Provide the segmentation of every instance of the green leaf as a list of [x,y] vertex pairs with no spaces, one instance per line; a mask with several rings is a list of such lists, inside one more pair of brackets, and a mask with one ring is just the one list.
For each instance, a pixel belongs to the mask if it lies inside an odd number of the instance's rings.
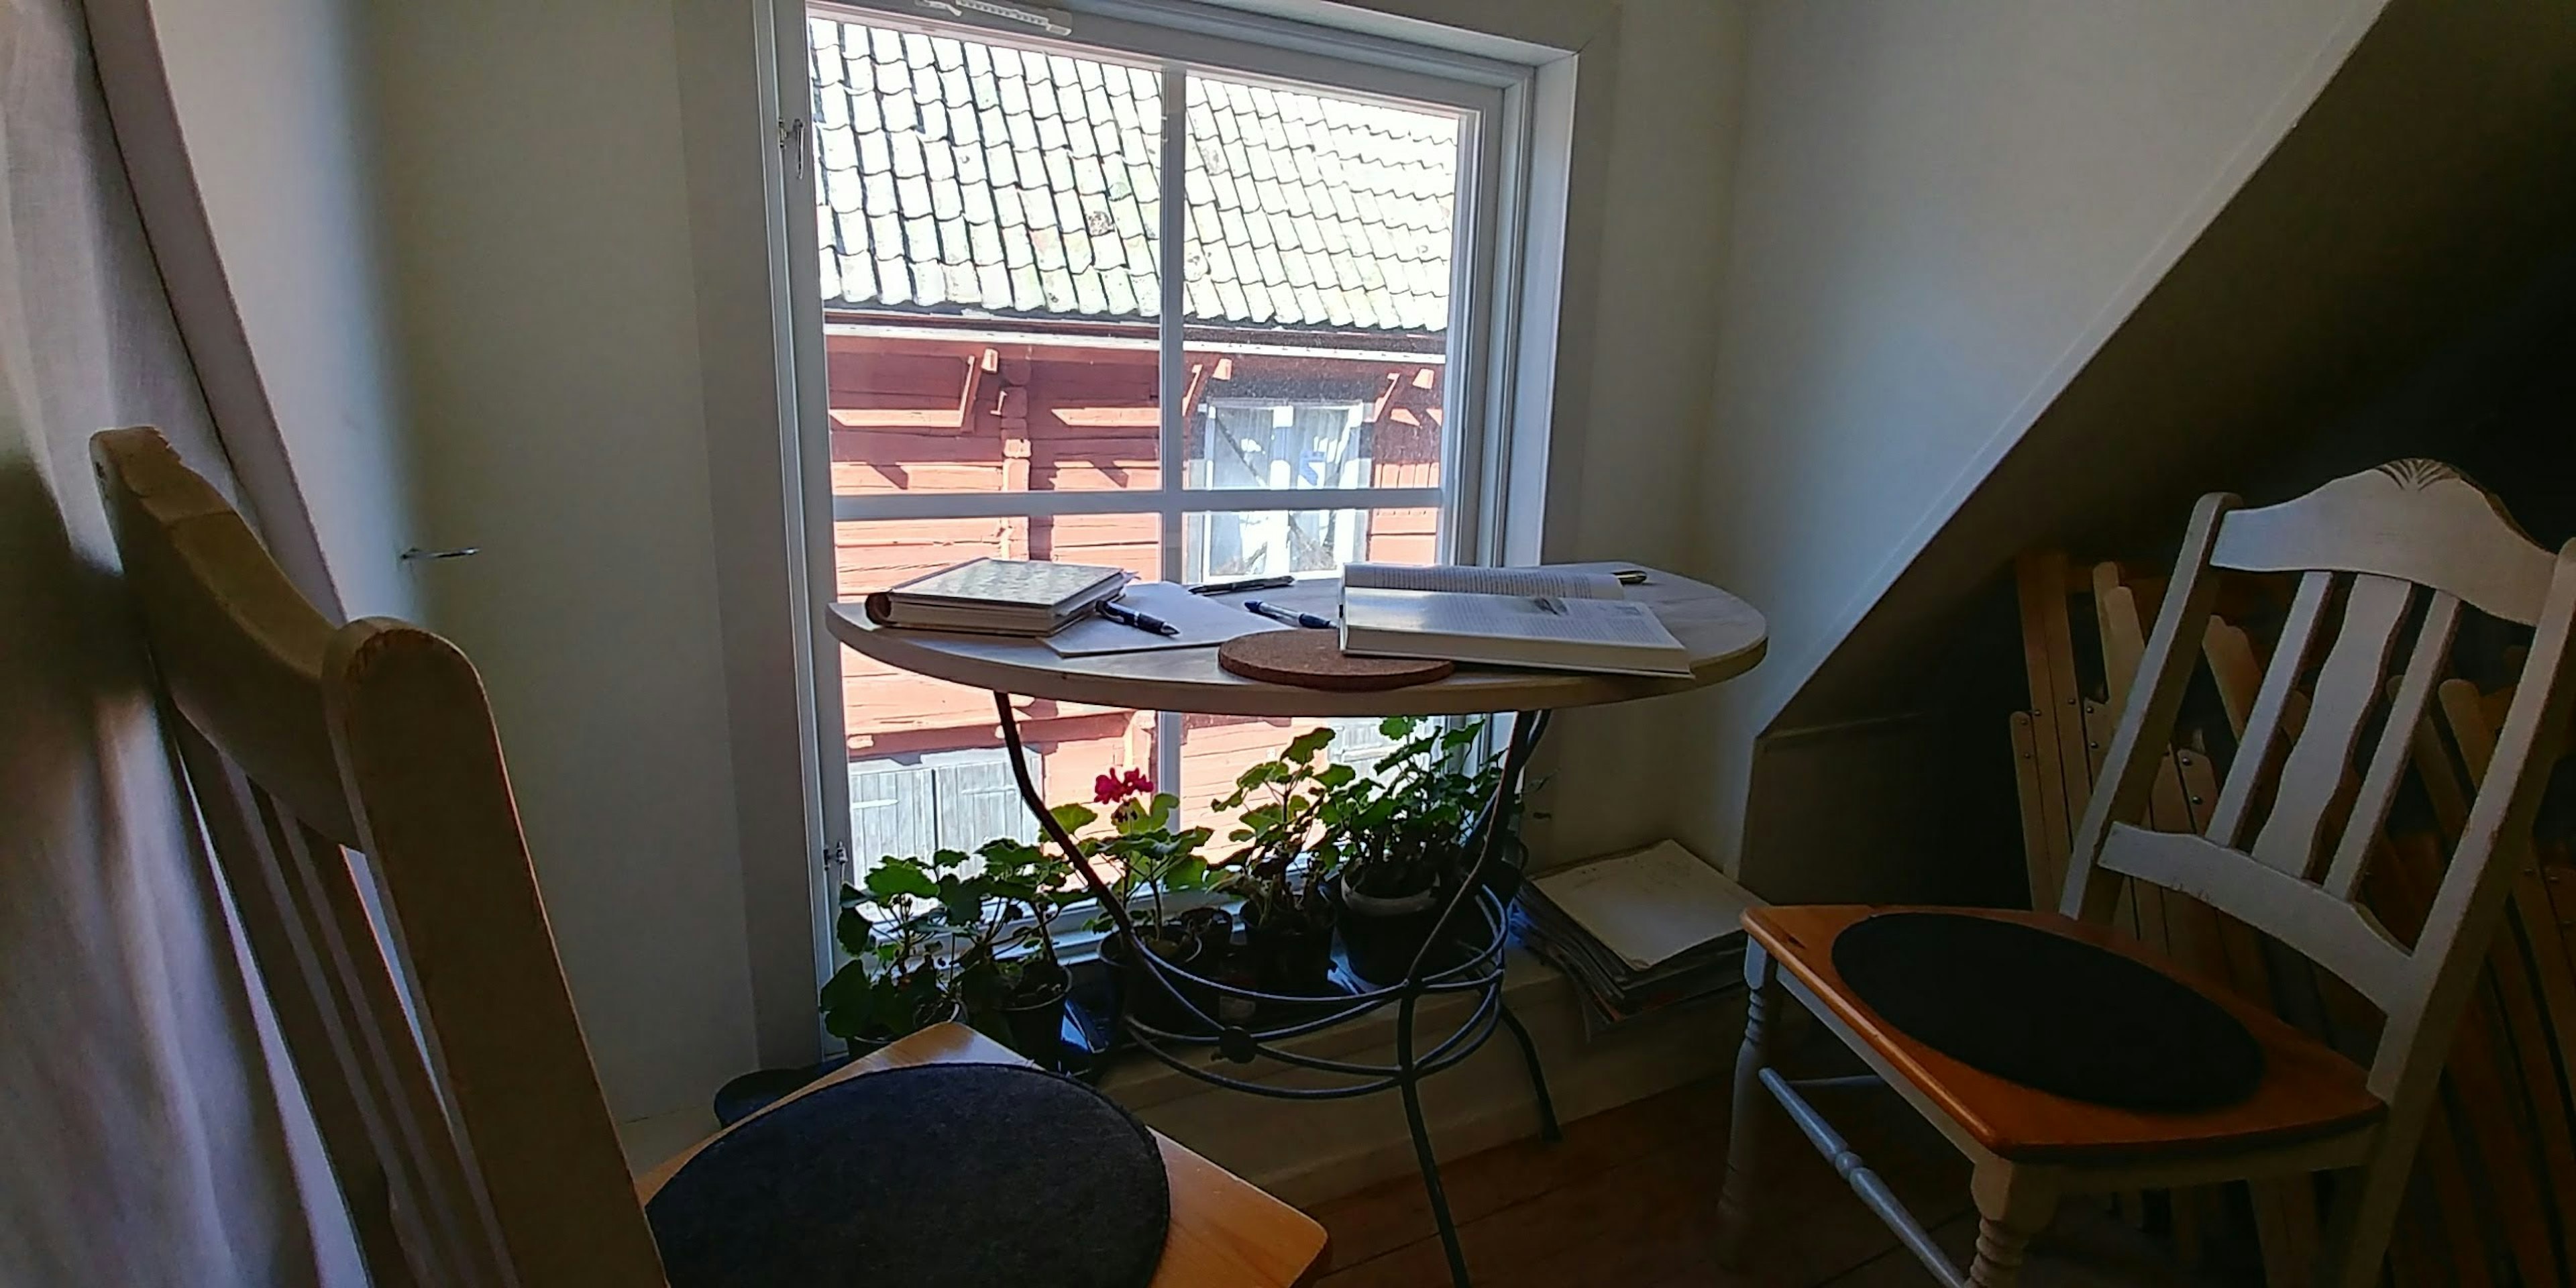
[[1331,726],[1321,726],[1291,740],[1281,755],[1284,760],[1302,763],[1310,761],[1327,745],[1334,740],[1335,732]]
[[1053,821],[1068,834],[1077,832],[1098,820],[1098,813],[1080,804],[1069,803],[1055,807],[1048,812]]
[[1352,783],[1357,777],[1357,771],[1353,766],[1346,764],[1335,764],[1321,771],[1317,776],[1317,782],[1327,789],[1339,789]]
[[1379,732],[1382,737],[1399,740],[1404,738],[1412,732],[1418,722],[1416,717],[1406,716],[1390,716],[1383,720],[1379,727]]
[[866,954],[874,939],[874,928],[865,916],[855,909],[844,908],[835,921],[835,937],[844,952],[854,958]]
[[918,860],[888,857],[881,861],[864,879],[867,891],[881,899],[890,899],[901,896],[936,897],[939,888]]

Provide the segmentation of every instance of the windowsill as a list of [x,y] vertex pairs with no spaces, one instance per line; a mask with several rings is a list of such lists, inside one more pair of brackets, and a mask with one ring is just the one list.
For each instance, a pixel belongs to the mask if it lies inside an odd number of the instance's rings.
[[[1388,1005],[1349,1021],[1276,1044],[1291,1054],[1327,1059],[1393,1061],[1397,1006]],[[1117,1056],[1099,1086],[1131,1109],[1142,1111],[1160,1103],[1208,1091],[1223,1091],[1173,1068],[1145,1051],[1129,1051]],[[1179,1048],[1176,1057],[1230,1077],[1272,1085],[1332,1085],[1349,1079],[1261,1060],[1244,1066],[1225,1061],[1213,1046]],[[1517,946],[1506,951],[1504,1002],[1525,1010],[1560,994],[1571,995],[1571,981]],[[1450,993],[1427,998],[1416,1009],[1416,1039],[1423,1048],[1437,1045],[1471,1014],[1477,999],[1473,993]],[[1492,1040],[1509,1042],[1508,1035],[1497,1033]]]

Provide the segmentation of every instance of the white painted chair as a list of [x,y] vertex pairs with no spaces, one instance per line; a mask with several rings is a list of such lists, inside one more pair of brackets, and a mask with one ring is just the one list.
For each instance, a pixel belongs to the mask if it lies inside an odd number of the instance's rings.
[[[2219,1109],[2169,1114],[2122,1110],[2062,1098],[1983,1073],[1894,1031],[1843,985],[1830,952],[1837,934],[1881,908],[1780,907],[1747,914],[1749,1007],[1721,1207],[1721,1252],[1732,1261],[1749,1233],[1755,1164],[1775,1100],[1944,1284],[2015,1284],[2027,1245],[2065,1195],[2177,1187],[2341,1169],[2317,1280],[2331,1288],[2373,1285],[2452,1037],[2531,839],[2531,823],[2576,700],[2570,619],[2576,619],[2576,542],[2553,557],[2518,531],[2491,496],[2448,466],[2412,459],[2340,479],[2290,503],[2250,510],[2226,494],[2202,499],[2076,840],[2058,913],[1986,913],[2108,946],[2186,981],[2241,1018],[2265,1051],[2266,1074],[2251,1098]],[[2426,924],[2412,947],[2401,944],[2355,898],[2465,608],[2535,629],[2520,682]],[[1781,993],[1795,997],[1970,1158],[1980,1229],[1973,1263],[1963,1276],[1771,1061]],[[2367,1069],[2107,930],[2123,877],[2190,894],[2257,927],[2343,980],[2386,1015]],[[2149,832],[2140,825],[2211,615],[2218,570],[2303,574],[2240,747],[2204,834]],[[2332,601],[2342,621],[2315,674],[2304,723],[2283,721]],[[2392,695],[2383,678],[2401,655],[2403,673]]]

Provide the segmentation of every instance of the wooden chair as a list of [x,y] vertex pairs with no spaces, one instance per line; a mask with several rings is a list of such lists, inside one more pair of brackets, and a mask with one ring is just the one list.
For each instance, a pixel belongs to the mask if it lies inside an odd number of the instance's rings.
[[[445,639],[393,619],[330,624],[290,584],[232,508],[150,428],[106,431],[93,439],[93,460],[155,664],[166,719],[374,1283],[384,1285],[659,1286],[664,1274],[561,975],[485,697],[472,665]],[[1171,1226],[1154,1285],[1284,1285],[1308,1279],[1322,1263],[1326,1236],[1312,1220],[1159,1136],[1171,1198]],[[907,1062],[1008,1060],[1007,1053],[951,1025],[895,1046],[843,1077]],[[381,932],[373,926],[348,851],[364,854],[386,899]],[[639,1187],[649,1197],[676,1165]]]
[[[2521,534],[2486,492],[2444,465],[2408,460],[2338,480],[2287,504],[2248,510],[2227,494],[2201,501],[2072,850],[2058,913],[1980,912],[2086,940],[2166,970],[2238,1016],[2262,1047],[2267,1069],[2251,1097],[2220,1109],[2162,1114],[2109,1108],[2033,1090],[1971,1068],[1887,1026],[1842,982],[1831,955],[1835,936],[1881,909],[1824,906],[1763,908],[1747,914],[1749,1009],[1720,1214],[1722,1255],[1740,1254],[1770,1100],[1776,1101],[1943,1283],[2014,1284],[2028,1243],[2064,1195],[2175,1187],[2340,1170],[2319,1280],[2335,1288],[2373,1284],[2455,1027],[2530,845],[2531,824],[2576,693],[2569,636],[2576,610],[2576,542],[2554,557]],[[2465,607],[2535,629],[2520,682],[2419,937],[2403,945],[2355,900]],[[1963,1277],[1839,1137],[1772,1062],[1781,993],[1793,996],[1969,1157],[1980,1225],[1973,1264]],[[2182,892],[2245,921],[2340,978],[2385,1015],[2367,1068],[2107,929],[2126,877]],[[2302,574],[2288,622],[2204,831],[2154,832],[2140,826],[2210,619],[2219,570]],[[2283,720],[2331,599],[2340,599],[2341,626],[2315,672],[2304,721],[2293,732]],[[2402,638],[2412,638],[2395,692],[2381,682]]]

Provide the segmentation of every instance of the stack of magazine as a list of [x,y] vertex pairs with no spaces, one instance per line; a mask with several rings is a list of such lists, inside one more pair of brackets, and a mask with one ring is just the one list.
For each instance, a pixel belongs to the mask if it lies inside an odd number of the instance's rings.
[[1522,944],[1571,976],[1580,988],[1587,1032],[1595,1034],[1650,1013],[1731,991],[1740,985],[1744,943],[1741,916],[1761,901],[1677,843],[1668,841],[1647,848],[1563,867],[1534,877],[1524,885],[1515,911]]

